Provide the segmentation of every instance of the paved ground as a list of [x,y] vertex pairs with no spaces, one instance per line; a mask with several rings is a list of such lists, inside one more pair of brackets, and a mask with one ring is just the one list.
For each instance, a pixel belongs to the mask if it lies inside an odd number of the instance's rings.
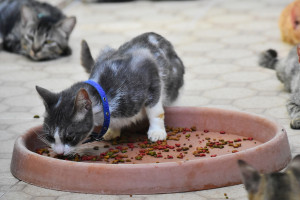
[[[94,55],[98,54],[99,50],[106,45],[117,47],[125,41],[141,33],[148,31],[154,31],[160,33],[171,41],[186,65],[185,85],[182,94],[175,105],[188,106],[204,106],[240,110],[259,114],[276,120],[287,129],[293,155],[300,153],[300,138],[299,131],[289,129],[289,119],[285,106],[289,94],[283,91],[283,86],[276,78],[274,71],[260,68],[257,64],[257,54],[261,51],[271,47],[277,49],[281,56],[285,56],[291,47],[281,42],[277,22],[280,11],[291,1],[281,0],[262,0],[258,1],[246,0],[203,0],[199,1],[151,2],[143,1],[115,4],[86,4],[76,1],[64,9],[68,15],[77,15],[78,23],[72,35],[70,42],[73,52],[72,56],[49,62],[32,62],[23,57],[2,52],[0,54],[0,185],[0,200],[28,199],[37,200],[41,199],[50,200],[103,199],[107,200],[130,199],[144,200],[159,199],[187,199],[192,200],[225,199],[224,193],[227,193],[229,198],[238,200],[247,199],[245,190],[242,185],[211,190],[173,194],[151,195],[128,195],[116,196],[80,194],[48,190],[27,184],[14,178],[10,173],[9,168],[15,138],[31,127],[42,123],[42,119],[33,119],[33,115],[37,114],[42,115],[44,108],[34,88],[36,84],[58,92],[76,81],[85,80],[87,76],[79,64],[79,52],[80,42],[84,37],[90,45]],[[55,4],[60,0],[54,0]]]

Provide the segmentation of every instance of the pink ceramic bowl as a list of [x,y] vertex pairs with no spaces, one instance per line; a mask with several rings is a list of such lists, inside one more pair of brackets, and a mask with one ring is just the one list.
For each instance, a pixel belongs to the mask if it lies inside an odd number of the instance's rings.
[[200,130],[207,129],[213,131],[225,130],[231,133],[246,137],[252,137],[261,142],[262,144],[236,153],[223,155],[213,158],[203,158],[194,160],[159,163],[131,164],[109,164],[76,162],[60,160],[36,154],[34,151],[43,145],[34,132],[41,132],[41,126],[30,130],[16,140],[11,163],[11,172],[17,178],[28,183],[39,186],[52,189],[76,192],[104,194],[147,194],[179,192],[200,190],[227,186],[241,183],[240,175],[236,160],[243,159],[255,167],[262,172],[269,172],[281,170],[287,165],[291,158],[291,154],[287,137],[285,130],[281,126],[274,122],[260,116],[246,113],[212,108],[178,107],[166,108],[166,125],[176,127],[188,127],[195,126]]

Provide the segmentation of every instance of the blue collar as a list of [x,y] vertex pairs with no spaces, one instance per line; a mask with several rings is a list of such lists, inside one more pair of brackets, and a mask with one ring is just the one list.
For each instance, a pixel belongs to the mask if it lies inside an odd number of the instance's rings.
[[109,127],[110,121],[110,116],[109,105],[104,91],[102,87],[96,82],[92,80],[89,80],[84,82],[92,86],[96,89],[100,96],[102,102],[104,118],[103,124],[100,133],[92,132],[92,135],[91,133],[90,138],[83,142],[84,143],[92,142],[95,141],[99,141],[103,139],[103,136],[107,131]]
[[38,13],[37,17],[39,18],[37,19],[40,19],[46,16],[44,13]]

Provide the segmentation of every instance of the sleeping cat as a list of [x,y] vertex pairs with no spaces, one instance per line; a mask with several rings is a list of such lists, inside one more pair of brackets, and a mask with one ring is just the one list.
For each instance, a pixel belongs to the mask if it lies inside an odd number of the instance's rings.
[[120,129],[147,117],[149,121],[148,138],[152,141],[162,140],[166,139],[166,133],[164,125],[164,111],[163,106],[170,104],[177,98],[179,90],[183,84],[184,66],[181,60],[175,52],[171,43],[161,36],[155,33],[145,33],[134,38],[117,49],[107,48],[101,52],[100,56],[94,61],[85,42],[82,43],[82,63],[90,74],[89,80],[98,83],[104,90],[106,97],[104,98],[100,97],[98,90],[93,86],[85,82],[79,82],[66,89],[59,93],[53,93],[47,90],[37,86],[36,88],[39,94],[43,99],[46,111],[44,122],[44,130],[47,140],[54,151],[58,154],[69,154],[75,151],[77,146],[83,143],[90,135],[95,126],[102,125],[109,113],[106,108],[103,107],[107,100],[110,113],[110,120],[109,131],[104,135],[104,139],[108,140],[120,136]]
[[42,3],[32,0],[0,0],[0,50],[3,49],[10,52],[24,55],[36,61],[54,59],[63,56],[70,55],[71,51],[68,45],[68,39],[76,23],[76,17],[67,17],[57,8],[46,3]]
[[259,65],[263,67],[276,70],[277,78],[283,83],[286,90],[292,93],[290,97],[287,104],[287,109],[289,114],[292,119],[290,123],[291,128],[300,129],[300,67],[299,63],[298,50],[297,45],[291,49],[291,50],[286,58],[278,60],[276,51],[271,49],[267,51],[261,53],[259,59]]
[[243,182],[248,193],[249,200],[300,200],[300,155],[297,155],[292,161],[284,172],[277,172],[265,174],[261,174],[255,169],[244,161],[240,160],[238,162],[242,177]]

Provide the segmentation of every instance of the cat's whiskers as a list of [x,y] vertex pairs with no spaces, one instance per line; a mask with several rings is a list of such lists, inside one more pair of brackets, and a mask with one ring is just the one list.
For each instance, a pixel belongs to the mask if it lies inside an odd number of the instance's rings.
[[47,140],[44,136],[43,138],[43,132],[42,134],[37,132],[34,130],[33,132],[37,135],[38,139],[39,139],[48,146],[50,147],[51,145]]
[[46,123],[44,123],[44,126],[47,126],[47,129],[50,130],[50,128],[48,124]]

